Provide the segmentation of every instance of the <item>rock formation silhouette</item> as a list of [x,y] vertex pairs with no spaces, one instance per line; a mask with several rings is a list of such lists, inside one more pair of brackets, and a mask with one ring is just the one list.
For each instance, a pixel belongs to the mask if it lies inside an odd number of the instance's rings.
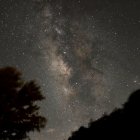
[[72,136],[67,140],[95,140],[106,139],[113,140],[118,139],[116,140],[123,139],[128,139],[126,138],[133,139],[140,139],[140,90],[138,90],[131,94],[131,95],[126,103],[124,104],[122,109],[117,109],[113,111],[110,115],[106,115],[96,121],[90,123],[88,128],[84,127],[80,127],[78,131],[72,133]]

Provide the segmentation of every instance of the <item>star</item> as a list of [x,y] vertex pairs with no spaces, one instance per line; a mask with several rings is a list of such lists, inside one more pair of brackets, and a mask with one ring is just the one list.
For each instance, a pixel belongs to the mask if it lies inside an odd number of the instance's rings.
[[42,111],[46,116],[48,123],[45,129],[39,133],[34,132],[31,135],[31,140],[47,140],[60,140],[67,139],[71,134],[71,132],[79,128],[80,126],[88,124],[90,119],[95,120],[99,118],[105,113],[111,112],[115,108],[121,105],[132,91],[138,89],[140,84],[140,54],[139,40],[140,36],[139,30],[140,24],[140,1],[125,1],[119,0],[114,2],[108,0],[104,1],[94,0],[87,0],[69,1],[63,0],[59,1],[49,0],[32,0],[26,1],[12,0],[0,0],[0,45],[0,63],[1,67],[8,66],[14,66],[21,70],[24,74],[26,79],[35,79],[40,84],[42,93],[46,96],[46,100],[41,103]]

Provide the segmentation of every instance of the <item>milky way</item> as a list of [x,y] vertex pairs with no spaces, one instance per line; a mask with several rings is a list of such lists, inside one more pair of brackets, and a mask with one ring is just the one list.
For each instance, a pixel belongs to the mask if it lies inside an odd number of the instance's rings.
[[77,129],[82,125],[87,125],[90,120],[94,120],[111,111],[116,107],[120,107],[126,100],[129,94],[140,86],[140,66],[139,62],[140,56],[140,44],[139,39],[140,35],[139,30],[140,28],[139,1],[120,2],[120,1],[113,3],[109,0],[101,1],[68,0],[67,2],[63,0],[53,1],[55,0],[34,0],[21,2],[16,0],[11,1],[7,0],[7,2],[1,1],[1,21],[0,26],[1,36],[0,41],[1,45],[0,58],[1,58],[0,65],[5,66],[9,65],[18,67],[24,74],[26,79],[36,79],[40,85],[43,93],[46,97],[46,100],[41,104],[42,108],[42,113],[48,118],[48,123],[45,129],[39,133],[31,133],[31,138],[35,140],[48,140],[60,140],[67,139],[71,132]]

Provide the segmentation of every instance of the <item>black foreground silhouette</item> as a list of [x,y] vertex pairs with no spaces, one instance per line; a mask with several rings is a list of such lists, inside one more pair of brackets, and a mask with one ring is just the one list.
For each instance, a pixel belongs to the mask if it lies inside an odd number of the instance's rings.
[[18,70],[12,67],[7,67],[5,68],[1,68],[0,71],[0,140],[21,140],[25,138],[29,138],[28,133],[35,130],[40,131],[42,127],[43,129],[45,126],[46,122],[46,118],[39,115],[39,107],[36,103],[36,101],[40,101],[44,99],[44,98],[40,91],[40,87],[33,81],[26,82],[22,79],[21,74]]
[[122,109],[117,109],[109,115],[104,116],[98,120],[90,123],[88,128],[82,127],[80,127],[78,131],[72,133],[72,136],[67,140],[97,140],[104,139],[115,140],[119,140],[124,139],[124,140],[128,138],[133,140],[140,139],[140,90],[137,90],[130,96],[128,100],[124,105]]

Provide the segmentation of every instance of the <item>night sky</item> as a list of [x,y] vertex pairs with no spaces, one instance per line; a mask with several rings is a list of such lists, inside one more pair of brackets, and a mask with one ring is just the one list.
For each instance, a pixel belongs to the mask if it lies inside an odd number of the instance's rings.
[[41,87],[43,95],[46,95],[46,100],[41,103],[41,112],[48,120],[46,128],[39,133],[30,133],[32,140],[62,140],[66,139],[70,136],[72,131],[76,130],[82,125],[87,125],[90,120],[95,120],[100,117],[105,113],[111,112],[114,108],[119,107],[125,102],[130,94],[135,90],[140,88],[140,1],[138,0],[86,0],[4,0],[0,0],[0,67],[8,66],[12,66],[16,67],[23,72],[24,78],[28,80],[35,79]]

